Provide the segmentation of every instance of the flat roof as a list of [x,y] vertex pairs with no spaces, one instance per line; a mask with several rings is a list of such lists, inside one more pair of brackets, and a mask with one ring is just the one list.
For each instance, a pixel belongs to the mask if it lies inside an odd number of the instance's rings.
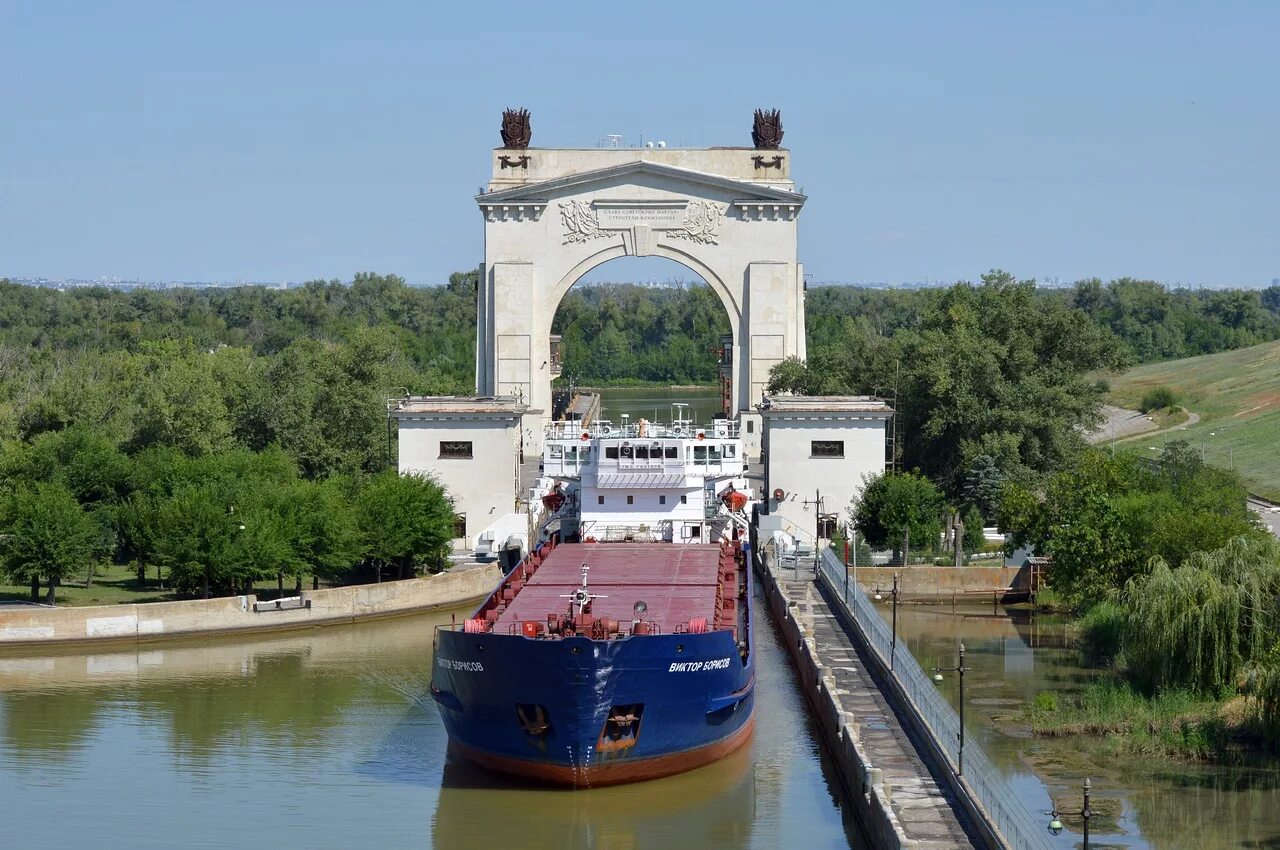
[[882,399],[872,396],[809,396],[780,395],[765,397],[758,409],[763,414],[775,413],[828,412],[837,413],[846,412],[893,413],[892,408]]
[[528,410],[528,405],[513,396],[411,396],[401,399],[389,400],[389,411],[392,415],[405,416],[428,414],[486,414],[519,415]]

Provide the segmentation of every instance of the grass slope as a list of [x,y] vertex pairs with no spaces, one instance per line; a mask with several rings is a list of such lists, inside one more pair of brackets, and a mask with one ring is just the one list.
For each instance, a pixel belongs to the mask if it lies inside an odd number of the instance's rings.
[[1137,367],[1111,379],[1111,403],[1136,410],[1146,392],[1161,385],[1172,387],[1184,407],[1201,415],[1200,423],[1133,442],[1139,445],[1157,447],[1170,440],[1184,439],[1204,451],[1205,460],[1213,464],[1237,469],[1252,492],[1280,501],[1280,341],[1243,349]]

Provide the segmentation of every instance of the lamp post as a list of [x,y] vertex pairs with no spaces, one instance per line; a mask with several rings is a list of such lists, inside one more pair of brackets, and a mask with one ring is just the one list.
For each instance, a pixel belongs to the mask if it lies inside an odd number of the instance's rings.
[[[899,574],[895,572],[893,579],[893,587],[890,593],[892,609],[891,623],[892,635],[889,663],[890,671],[894,670],[896,651],[896,633],[897,609],[899,598]],[[876,602],[882,601],[883,596],[877,587],[874,598]],[[940,680],[940,675],[936,678]]]
[[[1092,813],[1090,809],[1090,799],[1091,787],[1090,778],[1085,778],[1083,785],[1083,807],[1079,814],[1083,821],[1083,844],[1084,850],[1089,850],[1089,823]],[[1055,837],[1065,829],[1055,805],[1050,814],[1052,819],[1048,825],[1048,829]]]
[[933,681],[940,683],[943,679],[943,672],[957,672],[959,676],[959,731],[958,735],[959,749],[957,760],[957,776],[963,776],[963,760],[965,736],[964,714],[965,710],[964,689],[964,675],[967,670],[964,663],[965,648],[962,642],[958,645],[958,663],[956,667],[943,668],[933,667]]

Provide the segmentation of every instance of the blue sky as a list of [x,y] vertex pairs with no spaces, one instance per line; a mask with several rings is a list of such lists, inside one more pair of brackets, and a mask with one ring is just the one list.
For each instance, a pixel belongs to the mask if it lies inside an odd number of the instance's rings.
[[1280,3],[955,2],[843,3],[236,3],[0,2],[0,274],[202,280],[348,278],[359,269],[395,272],[415,283],[435,283],[481,257],[481,218],[474,205],[504,105],[531,108],[535,146],[590,146],[607,132],[692,146],[748,144],[751,114],[757,106],[781,107],[796,180],[811,197],[800,219],[802,258],[816,280],[972,279],[994,266],[1028,277],[1140,276],[1195,285],[1267,285],[1280,271]]

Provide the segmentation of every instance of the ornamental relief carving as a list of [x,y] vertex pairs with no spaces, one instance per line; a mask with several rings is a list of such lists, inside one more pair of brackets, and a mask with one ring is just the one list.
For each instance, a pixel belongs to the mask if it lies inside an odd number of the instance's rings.
[[718,244],[718,234],[724,218],[724,210],[716,203],[709,201],[692,201],[686,208],[683,222],[680,228],[667,232],[672,238],[685,239],[704,244]]
[[675,239],[684,239],[703,244],[717,244],[726,209],[719,204],[704,200],[646,203],[601,202],[601,209],[582,201],[570,200],[559,203],[560,216],[564,230],[564,244],[584,243],[593,239],[604,238],[641,224]]
[[588,204],[575,200],[560,203],[560,214],[565,230],[565,237],[564,244],[581,243],[594,239],[609,236],[608,232],[601,229],[597,214]]

